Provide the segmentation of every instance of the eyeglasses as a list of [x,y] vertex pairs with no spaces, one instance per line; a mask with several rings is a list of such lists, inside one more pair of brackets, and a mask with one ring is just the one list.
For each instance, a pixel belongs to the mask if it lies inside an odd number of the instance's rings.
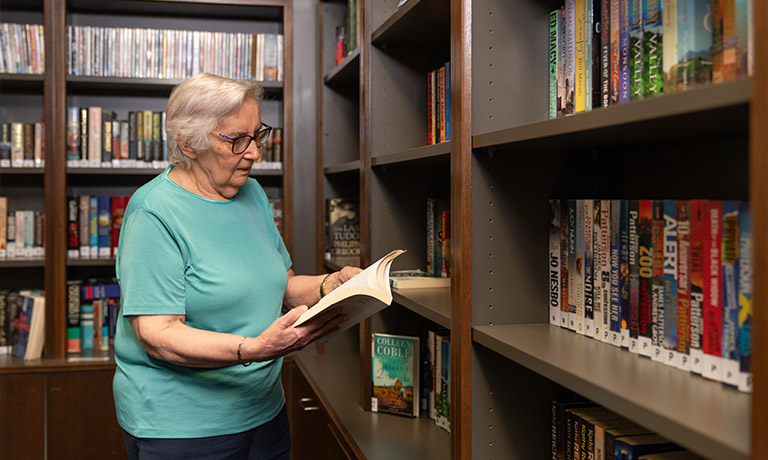
[[252,141],[256,142],[257,148],[261,148],[269,137],[273,128],[270,126],[262,123],[260,129],[256,132],[254,136],[246,135],[239,136],[234,138],[224,134],[214,131],[210,131],[219,136],[232,142],[232,154],[239,155],[245,152],[249,147]]

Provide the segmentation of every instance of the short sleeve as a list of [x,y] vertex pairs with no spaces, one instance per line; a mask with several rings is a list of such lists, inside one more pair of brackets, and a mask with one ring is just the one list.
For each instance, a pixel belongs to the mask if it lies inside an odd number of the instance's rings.
[[124,315],[160,315],[171,314],[176,315],[185,314],[185,264],[181,248],[161,219],[154,214],[141,208],[132,213],[123,223],[123,232],[120,249],[119,269],[122,303],[121,308]]

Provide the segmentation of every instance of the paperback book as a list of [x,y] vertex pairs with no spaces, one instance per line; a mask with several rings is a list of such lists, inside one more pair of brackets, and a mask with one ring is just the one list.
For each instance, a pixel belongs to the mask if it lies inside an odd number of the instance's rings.
[[382,412],[415,417],[419,415],[419,406],[418,399],[414,397],[415,392],[419,387],[419,338],[415,337],[375,333],[371,335],[372,343],[372,390],[371,411],[376,412]]

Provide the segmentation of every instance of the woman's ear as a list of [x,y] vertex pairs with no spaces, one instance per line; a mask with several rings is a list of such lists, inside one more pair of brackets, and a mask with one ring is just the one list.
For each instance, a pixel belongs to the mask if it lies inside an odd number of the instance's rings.
[[177,144],[182,153],[186,156],[191,160],[195,160],[198,156],[197,152],[189,146],[188,142],[184,140],[177,136]]

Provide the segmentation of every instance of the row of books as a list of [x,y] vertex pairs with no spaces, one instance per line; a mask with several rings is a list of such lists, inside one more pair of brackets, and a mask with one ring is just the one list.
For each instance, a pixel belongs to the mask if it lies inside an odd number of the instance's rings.
[[184,79],[202,72],[211,73],[235,79],[255,79],[261,81],[282,81],[284,68],[283,54],[284,39],[282,34],[242,33],[136,28],[123,28],[92,26],[67,26],[67,69],[69,75],[171,79]]
[[42,25],[34,24],[0,23],[0,73],[35,74],[43,74],[45,69],[44,30]]
[[0,260],[37,259],[41,259],[45,256],[44,213],[40,211],[30,210],[18,210],[10,211],[8,197],[0,196]]
[[66,347],[67,353],[78,353],[94,350],[107,351],[113,348],[117,321],[120,305],[120,288],[115,279],[105,280],[92,279],[84,281],[77,281],[71,280],[67,282],[67,304]]
[[749,204],[745,202],[710,200],[552,200],[549,205],[549,322],[677,368],[695,373],[747,392],[751,391],[752,306],[753,286],[753,245]]
[[426,273],[428,276],[450,278],[450,201],[445,199],[427,198],[426,220],[427,222],[427,256]]
[[[67,155],[68,165],[75,166],[106,167],[135,167],[143,165],[152,165],[167,164],[168,156],[165,127],[165,112],[146,110],[129,111],[127,119],[120,120],[115,112],[98,106],[67,108]],[[272,134],[261,150],[259,162],[282,163],[282,128],[274,128]],[[17,163],[15,156],[12,148],[13,165]],[[12,133],[11,144],[14,145],[16,139]]]
[[67,197],[68,259],[111,259],[116,257],[123,216],[130,197],[126,196],[98,196],[82,195]]
[[347,13],[344,19],[344,24],[340,25],[335,28],[336,44],[336,53],[335,57],[337,65],[348,55],[358,47],[360,34],[360,19],[359,0],[348,0],[348,4]]
[[0,167],[43,167],[45,158],[45,127],[43,120],[33,123],[14,122],[10,123],[1,123],[2,130],[0,140]]
[[576,401],[570,402],[552,401],[551,418],[552,422],[551,433],[552,458],[573,460],[590,459],[648,460],[703,460],[703,458],[686,450],[663,437],[611,411],[587,401]]
[[443,66],[428,73],[427,78],[427,144],[431,145],[451,140],[451,91],[450,62],[446,62]]
[[565,5],[549,13],[549,117],[553,118],[645,98],[738,78],[748,75],[749,33],[748,0],[566,0]]
[[450,335],[446,330],[423,329],[421,337],[375,333],[371,334],[372,366],[372,388],[371,411],[416,417],[425,412],[439,426],[450,432]]
[[45,298],[43,292],[39,290],[0,290],[0,353],[13,355],[21,359],[37,359],[42,357],[45,334]]

